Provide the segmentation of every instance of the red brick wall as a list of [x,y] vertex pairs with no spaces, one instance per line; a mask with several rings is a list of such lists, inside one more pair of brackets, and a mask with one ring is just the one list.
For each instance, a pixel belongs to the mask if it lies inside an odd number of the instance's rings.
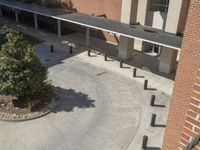
[[[91,15],[94,14],[96,15],[105,14],[107,18],[113,20],[120,21],[121,17],[121,8],[122,0],[71,0],[74,8],[79,12]],[[97,32],[93,33],[93,35],[100,37],[103,39],[104,39],[111,42],[117,43],[118,39],[117,39],[108,33],[99,31],[101,32]]]
[[120,21],[121,13],[121,4],[122,0],[71,0],[73,4],[73,7],[79,12],[85,13],[90,15],[94,14],[98,15],[100,14],[104,14],[110,19]]
[[[199,102],[200,94],[193,91],[196,90],[200,92],[199,88],[196,84],[200,82],[198,77],[200,73],[199,69],[200,67],[200,0],[190,0],[190,6],[186,26],[185,33],[182,46],[181,54],[176,77],[174,89],[171,101],[170,109],[169,114],[167,126],[165,133],[164,141],[163,146],[163,150],[175,150],[181,147],[181,148],[185,145],[194,137],[198,134],[200,134],[199,130],[200,126],[200,120],[199,116],[200,112],[200,107]],[[200,147],[195,149],[200,150]],[[198,99],[194,99],[195,96]]]
[[[197,76],[196,74],[194,85],[193,83],[193,88],[189,105],[187,112],[185,121],[181,137],[180,146],[180,148],[182,148],[186,146],[191,140],[193,138],[199,134],[200,134],[200,66],[197,72]],[[200,150],[200,144],[196,146],[196,150]]]

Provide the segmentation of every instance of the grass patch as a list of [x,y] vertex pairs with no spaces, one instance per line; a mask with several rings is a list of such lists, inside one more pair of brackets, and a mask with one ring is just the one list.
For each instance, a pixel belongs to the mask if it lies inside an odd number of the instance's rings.
[[[34,46],[40,43],[44,42],[44,41],[30,35],[26,34],[23,33],[19,31],[23,36],[23,40],[24,40],[30,44],[32,46]],[[7,30],[4,26],[0,26],[0,49],[1,47],[1,46],[7,42],[7,38],[6,37],[7,32],[8,28]]]
[[29,43],[30,45],[34,46],[40,43],[44,42],[44,41],[32,36],[28,35],[29,34],[25,34],[21,33],[23,34],[23,39]]

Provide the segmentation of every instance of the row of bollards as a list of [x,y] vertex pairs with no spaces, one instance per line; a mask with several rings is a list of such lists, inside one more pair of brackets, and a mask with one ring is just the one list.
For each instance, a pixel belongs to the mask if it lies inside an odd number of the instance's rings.
[[[156,125],[156,119],[157,115],[156,114],[152,114],[151,116],[150,127],[165,127],[165,125]],[[145,149],[143,150],[147,149],[148,136],[144,135],[143,138],[142,145],[142,149]],[[155,105],[156,96],[154,95],[152,95],[150,101],[150,106],[153,106],[151,107],[155,106],[159,106],[164,107],[161,105]],[[148,80],[145,80],[144,89],[147,88]]]
[[[151,117],[150,127],[156,127],[156,119],[157,115],[156,114],[152,114]],[[148,140],[148,136],[144,135],[143,137],[142,144],[142,149],[147,149]],[[150,102],[150,106],[155,106],[155,101],[156,97],[157,96],[153,95],[152,94]],[[144,80],[144,90],[155,90],[157,89],[148,88],[148,80]],[[133,68],[133,77],[135,78],[137,77],[144,78],[144,76],[137,76],[137,68]],[[124,60],[122,58],[120,61],[119,67],[120,65],[120,68],[124,68],[123,67]],[[104,60],[107,61],[108,61],[108,54],[104,54]],[[88,50],[88,56],[91,56],[91,50]]]
[[[70,44],[69,49],[70,54],[73,54],[73,46],[71,45]],[[50,52],[53,53],[54,53],[54,46],[52,45],[50,45]]]
[[[156,114],[152,114],[151,119],[150,125],[151,127],[155,127],[156,125]],[[144,135],[146,136],[143,136],[142,147],[144,149],[146,149],[147,148],[148,136]],[[151,96],[150,106],[155,106],[155,102],[156,96],[154,95]],[[134,78],[139,77],[144,77],[142,76],[137,76],[137,68],[133,68],[133,76]],[[148,86],[148,80],[144,80],[144,90],[148,90],[149,89]],[[124,68],[123,67],[124,60],[122,58],[120,61],[120,68]],[[104,56],[104,60],[107,61],[108,61],[108,54],[105,54]],[[88,56],[91,56],[91,50],[88,50]]]
[[[123,67],[124,60],[122,58],[120,61],[120,68],[124,68]],[[108,54],[104,54],[104,61],[108,61]],[[88,52],[88,56],[91,56],[91,50],[89,48]]]

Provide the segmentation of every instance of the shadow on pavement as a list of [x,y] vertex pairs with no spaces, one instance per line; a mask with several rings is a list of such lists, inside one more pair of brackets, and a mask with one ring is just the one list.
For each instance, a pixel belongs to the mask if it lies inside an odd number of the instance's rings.
[[148,147],[144,150],[161,150],[161,148],[157,147]]
[[58,107],[58,108],[53,111],[54,113],[61,112],[71,112],[75,109],[73,108],[79,108],[84,109],[91,108],[95,107],[95,100],[92,100],[87,94],[80,92],[76,92],[75,90],[71,89],[67,89],[59,88],[59,90],[61,93],[61,102]]

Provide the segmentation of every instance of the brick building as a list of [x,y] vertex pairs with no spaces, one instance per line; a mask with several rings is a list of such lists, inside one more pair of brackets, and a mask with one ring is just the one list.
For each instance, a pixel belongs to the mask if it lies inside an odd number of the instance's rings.
[[[163,150],[174,150],[180,148],[180,149],[184,147],[195,137],[200,133],[200,27],[199,29],[200,23],[200,0],[190,0],[190,6],[183,43],[182,46],[182,51],[180,57],[180,61],[178,67],[176,79],[169,114],[167,127],[165,133],[165,137],[163,146]],[[200,144],[192,149],[195,150],[200,150]]]
[[[103,14],[107,19],[111,19],[117,21],[127,24],[132,24],[139,23],[142,25],[151,27],[159,29],[173,34],[182,35],[184,34],[186,19],[189,6],[189,0],[154,0],[105,0],[101,1],[97,0],[93,0],[92,2],[88,0],[85,1],[71,0],[74,8],[79,12],[97,16]],[[105,32],[101,32],[97,35],[101,37],[110,42],[118,44],[118,54],[119,58],[123,59],[127,59],[131,58],[133,54],[133,50],[144,52],[150,51],[154,52],[156,48],[156,52],[160,57],[159,71],[166,74],[169,74],[175,70],[177,66],[177,61],[179,58],[180,51],[175,50],[177,49],[162,47],[158,45],[146,42],[139,40],[128,38],[121,36],[117,38],[110,34]]]
[[[165,150],[175,150],[184,148],[194,138],[200,133],[200,0],[91,0],[71,0],[75,9],[79,12],[95,16],[103,16],[109,19],[131,25],[137,22],[144,26],[148,26],[155,28],[177,35],[183,36],[183,41],[181,50],[162,46],[158,52],[160,56],[160,60],[159,71],[168,74],[175,70],[177,66],[177,59],[179,62],[174,89],[170,107],[168,121],[164,139],[163,148]],[[111,34],[103,31],[101,36],[108,41],[113,42],[118,44],[118,56],[122,59],[129,59],[133,54],[133,49],[144,52],[149,50],[153,51],[157,47],[156,43],[150,43],[123,36],[117,37],[119,41]],[[193,150],[200,150],[200,145],[197,145]],[[178,54],[180,54],[180,58],[179,60]]]
[[[120,23],[120,22],[131,26],[132,25],[140,24],[142,26],[147,26],[151,28],[155,28],[161,30],[159,31],[170,33],[174,36],[182,36],[184,33],[186,20],[189,4],[189,0],[175,0],[177,1],[169,0],[106,0],[100,1],[98,0],[69,0],[72,8],[78,12],[98,17],[100,18],[103,17],[110,20],[113,20]],[[175,71],[177,67],[177,61],[179,58],[180,48],[171,47],[166,45],[162,46],[155,42],[151,42],[147,41],[145,42],[143,38],[133,38],[121,35],[114,34],[110,32],[100,30],[90,29],[90,34],[100,37],[109,43],[113,43],[117,45],[118,57],[124,60],[130,59],[134,55],[134,51],[147,52],[151,52],[155,55],[160,56],[158,61],[159,61],[158,67],[156,66],[157,70],[165,74],[169,74]],[[69,28],[73,29],[80,32],[85,32],[85,28],[79,24],[73,24],[65,22],[65,25]],[[60,25],[64,24],[60,22],[58,27],[54,19],[51,18],[52,22],[54,20],[54,26],[51,27],[53,28],[61,28]],[[51,19],[41,18],[41,14],[37,15],[35,14],[40,21],[46,21]],[[23,11],[19,12],[15,10],[12,16],[20,15]],[[13,9],[10,9],[9,12],[13,12]],[[33,21],[35,19],[29,19]],[[18,18],[16,21],[18,22]],[[6,15],[6,13],[3,14]]]

